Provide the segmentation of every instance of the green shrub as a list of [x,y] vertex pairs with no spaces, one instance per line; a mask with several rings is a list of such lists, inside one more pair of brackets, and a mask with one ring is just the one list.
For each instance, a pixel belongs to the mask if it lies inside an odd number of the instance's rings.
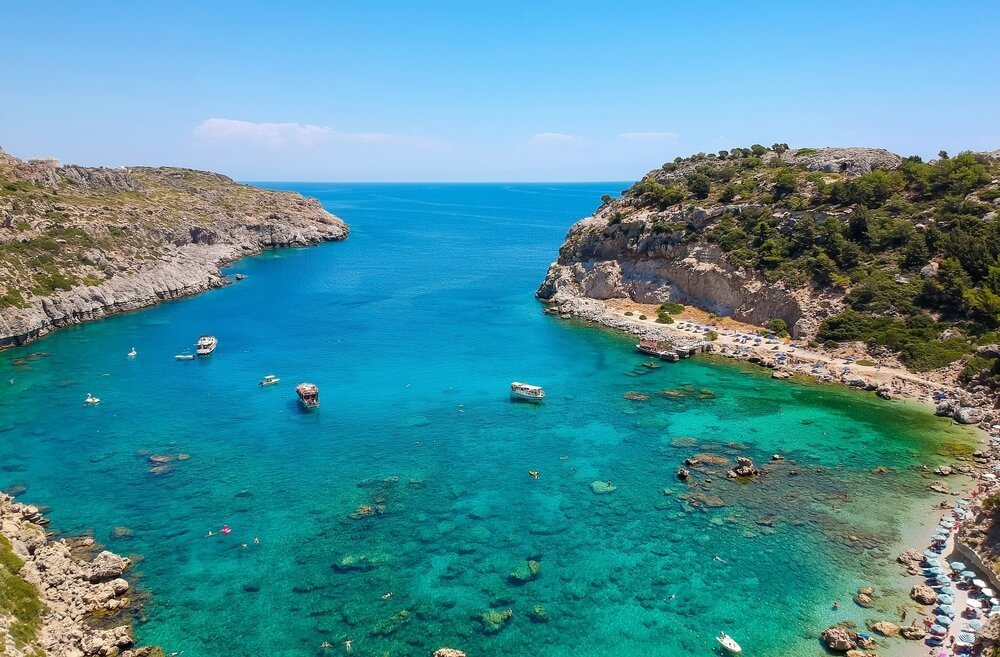
[[685,311],[685,306],[682,304],[674,302],[665,302],[659,306],[658,310],[665,313],[674,314],[679,314]]
[[708,331],[705,335],[705,339],[708,341],[716,341],[718,338],[718,333],[715,331]]
[[9,629],[15,645],[19,648],[35,639],[38,626],[44,609],[35,588],[24,580],[17,574],[23,564],[22,560],[15,555],[7,538],[0,534],[0,613],[14,617],[14,622]]
[[641,320],[646,320],[649,318],[645,315],[640,313],[639,318]]
[[634,315],[633,311],[627,311],[623,314],[625,314],[625,316],[632,316]]

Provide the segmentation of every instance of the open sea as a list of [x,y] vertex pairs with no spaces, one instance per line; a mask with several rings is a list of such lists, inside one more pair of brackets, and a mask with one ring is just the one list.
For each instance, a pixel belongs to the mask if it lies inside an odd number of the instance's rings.
[[[817,632],[839,620],[898,617],[907,586],[891,562],[918,506],[929,508],[928,476],[915,468],[972,448],[974,435],[911,405],[835,387],[772,381],[764,370],[700,357],[649,371],[625,335],[544,315],[533,295],[570,225],[628,184],[391,184],[266,184],[316,197],[353,229],[347,242],[272,252],[233,264],[245,281],[191,298],[59,332],[33,345],[0,354],[0,488],[23,487],[20,500],[45,506],[59,534],[91,533],[113,551],[136,556],[131,581],[147,598],[136,624],[137,639],[191,657],[340,655],[347,639],[357,657],[427,656],[442,645],[463,649],[473,656],[530,654],[545,657],[712,655],[720,629],[737,638],[748,656],[821,655]],[[741,454],[771,470],[752,483],[730,483],[723,472]],[[544,386],[549,396],[542,406],[511,402],[507,388],[514,379]],[[300,411],[292,388],[303,380],[318,384],[323,406],[314,412]],[[204,332],[220,339],[213,356],[188,362],[175,361]],[[864,610],[851,603],[853,592],[866,583],[877,587],[876,609]],[[674,477],[684,458],[697,454],[707,463],[687,484]],[[282,378],[276,387],[257,386],[266,373]],[[614,492],[595,493],[591,484],[611,481]],[[649,394],[646,402],[623,399],[630,390]],[[83,405],[88,392],[103,400],[96,408]],[[163,468],[148,459],[152,454],[171,457]]]

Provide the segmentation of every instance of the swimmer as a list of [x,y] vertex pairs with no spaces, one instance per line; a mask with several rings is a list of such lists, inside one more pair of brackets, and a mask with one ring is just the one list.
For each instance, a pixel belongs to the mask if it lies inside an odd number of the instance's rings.
[[225,534],[227,534],[231,533],[231,530],[227,524],[224,524],[221,530],[220,529],[220,533]]
[[382,600],[388,600],[394,594],[391,592],[389,592],[381,596]]
[[531,470],[529,470],[528,473],[532,478],[538,479],[540,475],[539,471]]
[[324,649],[328,649],[333,647],[333,645],[327,641],[323,641],[320,645],[320,648]]
[[352,640],[348,639],[344,643],[346,651],[349,652],[352,650],[351,646]]
[[215,535],[213,531],[209,530],[206,536],[206,537],[210,537]]
[[729,563],[717,555],[713,557],[713,560],[723,563]]
[[840,605],[840,604],[838,601],[834,601],[832,604],[832,608],[835,609],[839,609]]
[[568,460],[569,456],[568,455],[564,455],[559,457],[561,461],[562,460]]
[[464,405],[460,404],[458,407],[458,411],[461,413],[463,413],[465,412],[464,407]]
[[249,546],[245,542],[241,544],[241,546],[244,550],[245,549]]
[[672,600],[676,598],[676,594],[671,594],[668,598],[668,600]]
[[253,539],[253,543],[255,544],[259,544],[259,538],[255,536]]

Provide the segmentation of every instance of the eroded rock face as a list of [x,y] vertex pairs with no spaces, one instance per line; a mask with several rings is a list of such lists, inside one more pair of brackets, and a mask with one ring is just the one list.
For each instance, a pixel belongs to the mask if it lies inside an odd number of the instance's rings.
[[[8,288],[20,294],[24,302],[0,308],[0,347],[29,343],[58,328],[140,308],[228,284],[218,268],[223,265],[270,248],[309,245],[346,238],[349,227],[315,201],[294,193],[265,190],[237,184],[223,175],[185,169],[136,167],[114,169],[61,166],[54,160],[24,162],[0,151],[0,178],[40,186],[42,190],[27,197],[0,196],[0,244],[52,238],[60,245],[54,257],[56,267],[74,286],[37,296],[31,279],[36,270],[23,257],[8,253],[0,264],[0,289]],[[72,239],[53,238],[56,228]]]

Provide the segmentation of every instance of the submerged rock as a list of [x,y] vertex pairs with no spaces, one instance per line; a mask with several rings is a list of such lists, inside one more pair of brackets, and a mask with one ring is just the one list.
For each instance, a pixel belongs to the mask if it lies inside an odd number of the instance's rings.
[[483,630],[485,634],[494,634],[498,633],[503,629],[513,616],[512,608],[504,611],[489,610],[480,615],[480,620],[483,626]]
[[528,613],[529,621],[536,623],[547,623],[549,619],[548,611],[541,605],[534,605]]
[[520,564],[511,571],[508,576],[508,581],[515,583],[523,583],[534,580],[539,576],[541,566],[537,561],[529,560]]
[[433,657],[467,657],[466,653],[460,650],[451,648],[444,647],[440,648],[433,653]]
[[607,494],[612,493],[617,490],[617,487],[613,485],[611,481],[595,481],[590,484],[592,491],[596,494]]
[[928,485],[928,488],[932,491],[944,494],[949,494],[950,490],[947,484],[939,481],[935,481]]
[[885,621],[879,621],[874,623],[868,624],[871,630],[888,637],[897,635],[900,631],[900,627],[891,622]]

